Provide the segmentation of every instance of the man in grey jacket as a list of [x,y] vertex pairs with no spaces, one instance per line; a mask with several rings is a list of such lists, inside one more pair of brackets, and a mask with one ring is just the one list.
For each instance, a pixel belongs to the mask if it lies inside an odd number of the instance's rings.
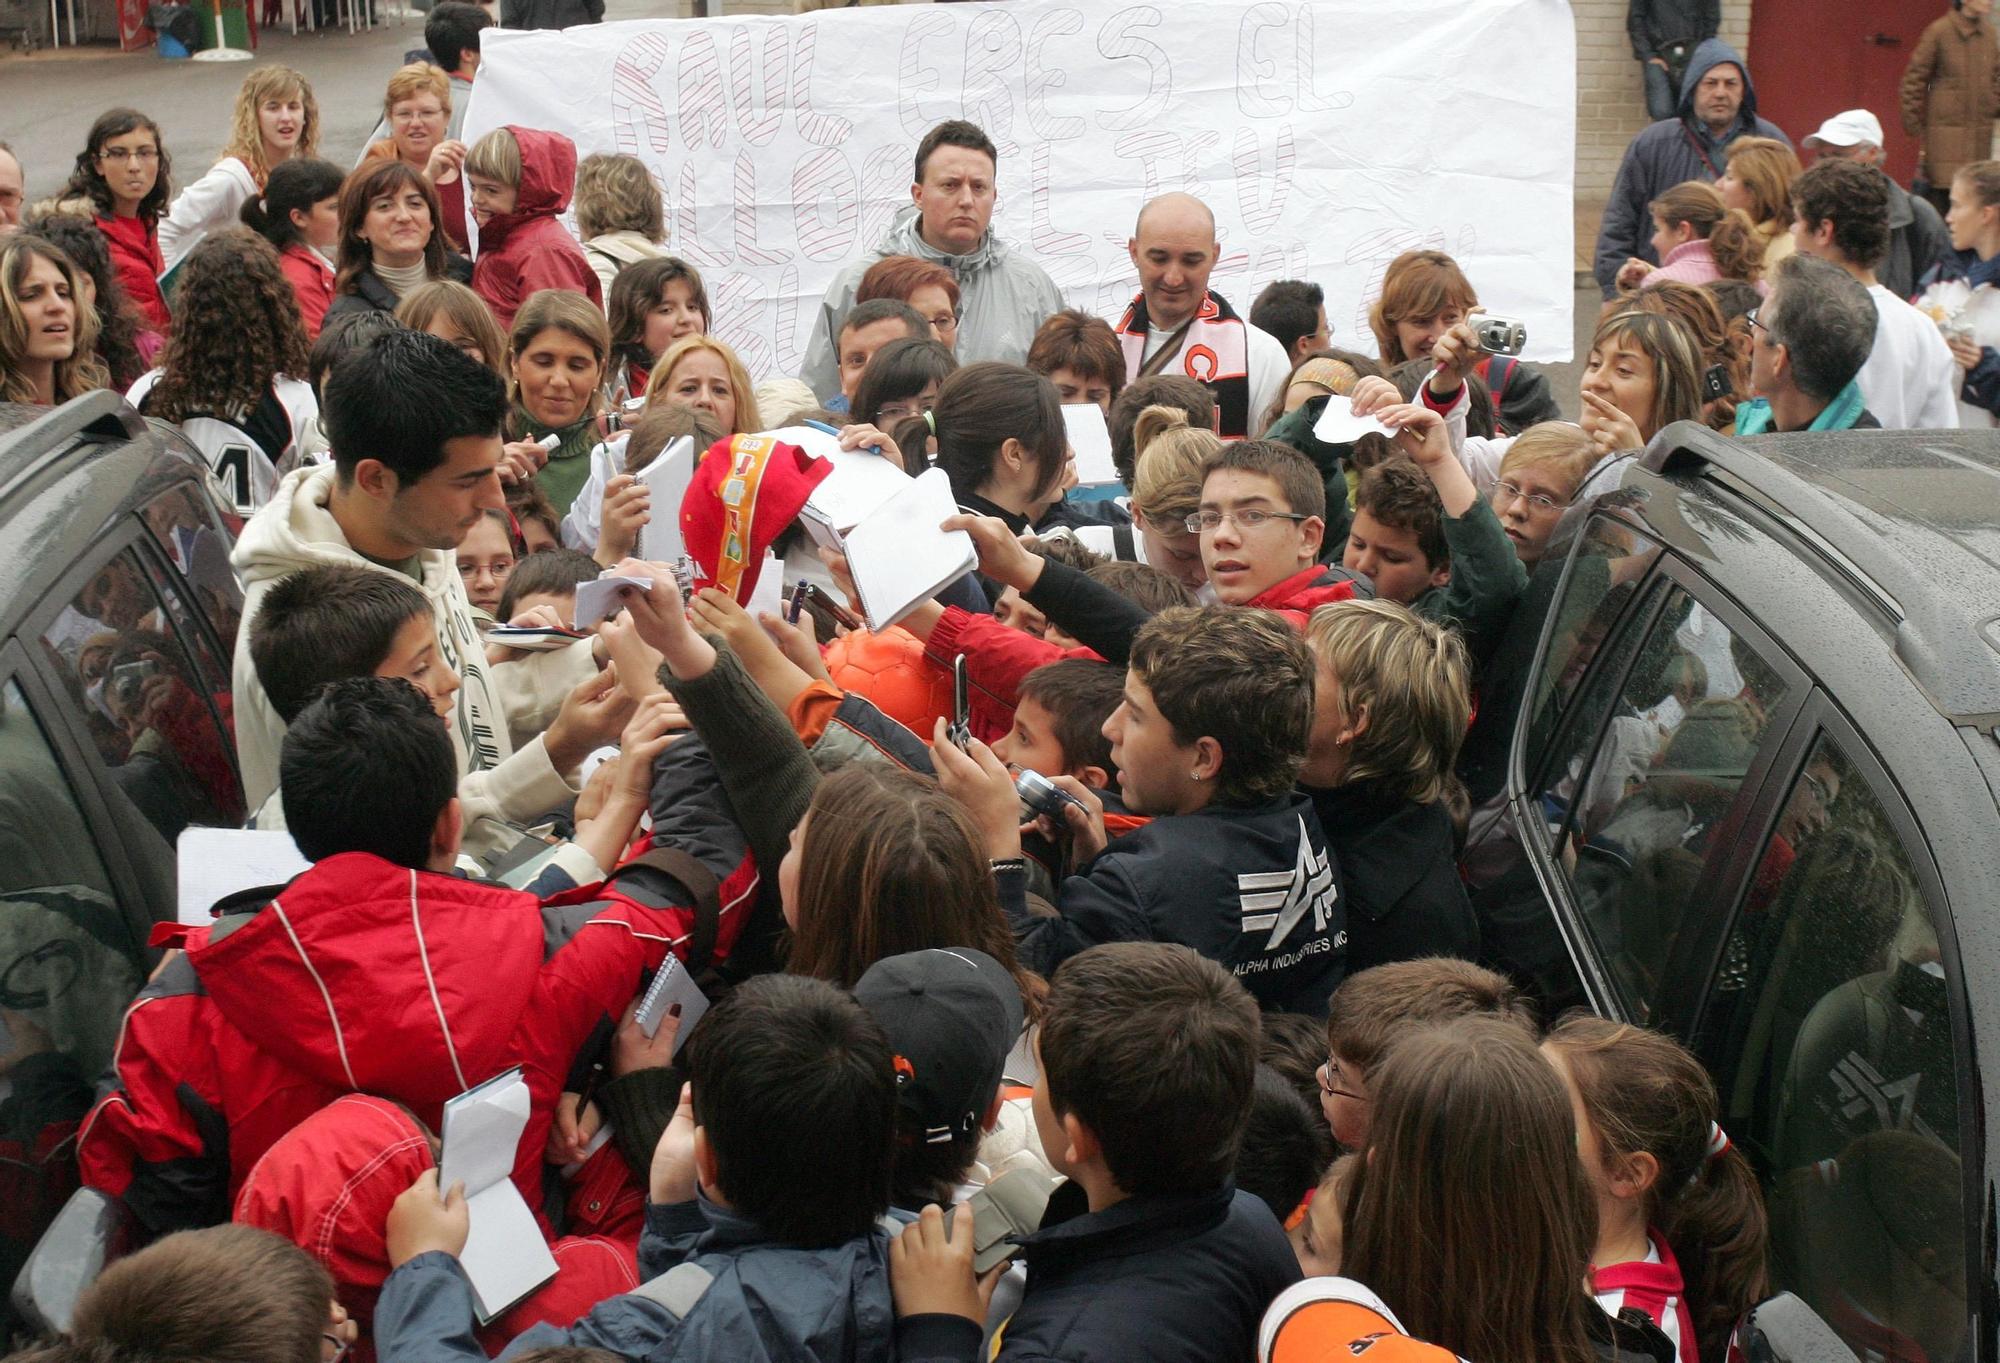
[[801,377],[822,399],[840,390],[835,348],[839,330],[867,268],[886,255],[908,255],[946,267],[956,276],[960,289],[960,320],[955,351],[960,364],[990,359],[1021,364],[1042,321],[1063,306],[1054,282],[1035,262],[998,241],[990,228],[996,196],[997,151],[982,129],[964,120],[948,120],[927,133],[916,151],[911,208],[902,210],[872,255],[845,268],[828,288],[815,321]]

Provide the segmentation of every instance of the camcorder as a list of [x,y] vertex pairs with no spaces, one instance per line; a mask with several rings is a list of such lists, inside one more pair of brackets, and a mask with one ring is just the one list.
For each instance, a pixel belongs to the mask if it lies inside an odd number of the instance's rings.
[[1520,354],[1525,345],[1527,337],[1525,325],[1518,320],[1490,315],[1475,315],[1469,320],[1481,349],[1488,354],[1511,356]]

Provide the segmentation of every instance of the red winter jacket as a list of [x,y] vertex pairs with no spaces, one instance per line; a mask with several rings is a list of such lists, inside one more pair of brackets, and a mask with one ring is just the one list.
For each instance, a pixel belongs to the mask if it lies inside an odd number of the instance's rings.
[[[348,1356],[358,1363],[372,1363],[375,1355],[370,1334],[380,1290],[391,1270],[386,1241],[387,1214],[397,1197],[435,1164],[431,1138],[401,1107],[381,1098],[349,1093],[314,1114],[276,1143],[252,1168],[234,1204],[232,1219],[289,1238],[317,1259],[333,1279],[337,1299],[361,1327],[361,1337]],[[607,1144],[580,1169],[569,1199],[573,1209],[588,1196],[601,1198],[599,1169],[611,1175],[619,1214],[603,1235],[561,1237],[550,1246],[559,1268],[554,1278],[477,1333],[480,1343],[493,1354],[514,1337],[539,1322],[566,1328],[602,1300],[638,1287],[636,1248],[643,1218],[643,1193],[631,1186],[615,1144]]]
[[[547,908],[526,893],[392,864],[366,853],[347,853],[321,860],[259,909],[222,918],[211,928],[167,927],[160,940],[184,947],[133,1002],[120,1033],[115,1087],[84,1122],[78,1153],[84,1184],[121,1197],[152,1233],[221,1222],[250,1167],[287,1132],[341,1094],[363,1091],[403,1103],[435,1130],[444,1100],[516,1064],[522,1064],[535,1102],[514,1175],[531,1207],[541,1207],[542,1156],[555,1104],[581,1048],[601,1028],[613,1025],[651,970],[690,940],[693,896],[673,878],[648,868],[623,880],[610,902],[588,902],[597,886]],[[698,789],[656,809],[656,835],[690,851],[719,882],[718,958],[732,945],[755,898],[758,874],[741,837]]]
[[[1275,611],[1284,616],[1296,629],[1303,630],[1313,610],[1322,605],[1352,599],[1357,595],[1358,576],[1337,565],[1314,564],[1272,586],[1245,604]],[[1364,594],[1372,596],[1372,589]]]
[[557,219],[569,204],[578,162],[573,142],[559,133],[507,125],[520,147],[521,175],[514,212],[492,218],[478,228],[479,250],[471,287],[489,304],[504,334],[510,331],[516,311],[531,294],[541,289],[565,289],[585,294],[602,307],[602,285],[579,244]]
[[164,334],[169,327],[170,317],[158,280],[165,271],[156,225],[138,217],[110,217],[94,214],[94,222],[105,237],[112,262],[122,287],[149,328]]

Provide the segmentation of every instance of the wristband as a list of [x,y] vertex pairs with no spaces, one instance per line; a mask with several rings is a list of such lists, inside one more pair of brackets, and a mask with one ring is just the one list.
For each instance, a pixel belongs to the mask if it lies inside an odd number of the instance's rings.
[[1026,860],[1024,856],[1014,856],[1016,857],[991,859],[989,863],[990,869],[995,875],[1011,872],[1026,873]]

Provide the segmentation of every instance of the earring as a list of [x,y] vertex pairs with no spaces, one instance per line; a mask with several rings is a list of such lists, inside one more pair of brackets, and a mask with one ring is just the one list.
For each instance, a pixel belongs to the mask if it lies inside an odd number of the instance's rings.
[[1197,782],[1205,780],[1205,777],[1201,774],[1197,772],[1190,772],[1190,779]]

